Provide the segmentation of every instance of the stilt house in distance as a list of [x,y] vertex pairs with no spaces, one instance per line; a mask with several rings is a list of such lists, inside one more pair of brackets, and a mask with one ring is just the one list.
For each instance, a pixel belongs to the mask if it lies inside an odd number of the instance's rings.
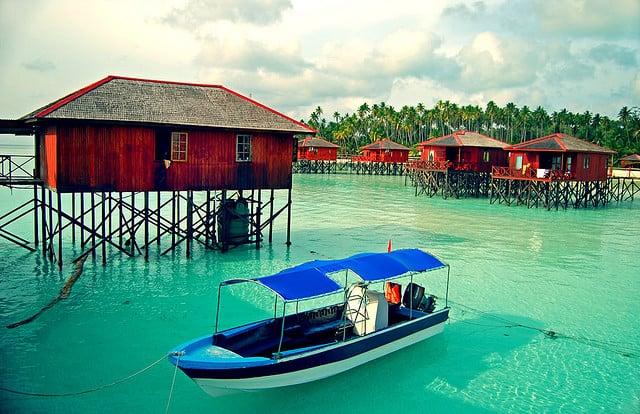
[[505,151],[510,152],[509,163],[509,175],[519,175],[525,178],[529,177],[583,181],[606,181],[608,176],[607,166],[608,158],[616,152],[614,151],[569,135],[560,133],[550,135],[505,147]]
[[375,162],[392,163],[403,163],[408,161],[410,148],[403,145],[387,139],[383,139],[365,146],[360,149],[364,152],[361,156],[354,157],[355,161]]
[[312,160],[333,161],[337,161],[337,152],[340,146],[318,137],[310,136],[298,141],[298,147],[297,156],[298,160]]
[[291,189],[295,134],[316,133],[313,129],[274,110],[220,85],[194,84],[110,76],[30,113],[17,121],[35,131],[37,171],[46,186],[58,192],[193,190]]
[[463,130],[416,144],[421,153],[420,160],[428,169],[441,170],[450,169],[464,171],[486,172],[490,173],[493,166],[508,166],[507,153],[503,150],[508,144],[477,132]]

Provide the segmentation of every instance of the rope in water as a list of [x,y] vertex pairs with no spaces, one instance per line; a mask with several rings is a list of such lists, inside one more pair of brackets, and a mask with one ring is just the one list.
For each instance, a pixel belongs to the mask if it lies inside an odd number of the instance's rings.
[[[20,391],[2,387],[0,387],[0,390],[11,393],[21,395],[39,397],[63,397],[74,396],[96,392],[128,381],[150,369],[164,360],[170,354],[166,354],[152,363],[130,375],[107,384],[97,387],[81,391],[64,393],[39,393]],[[174,375],[174,381],[175,379],[175,373]],[[173,383],[172,385],[172,391],[173,389]]]
[[180,357],[184,355],[184,351],[180,351],[182,352],[177,352],[171,353],[177,357],[177,361],[176,361],[169,395],[165,412],[165,414],[169,413],[169,409],[174,389],[175,382],[179,364],[180,360]]
[[552,339],[569,339],[590,346],[602,349],[606,351],[618,354],[625,357],[636,358],[640,358],[640,348],[624,342],[616,341],[608,341],[578,336],[564,334],[553,330],[540,328],[523,324],[498,316],[492,314],[488,312],[482,311],[469,306],[449,300],[449,302],[462,309],[463,308],[488,319],[492,319],[502,324],[498,325],[491,325],[471,322],[461,319],[449,318],[459,322],[477,326],[482,326],[492,328],[502,327],[509,328],[520,328],[534,330],[539,332]]

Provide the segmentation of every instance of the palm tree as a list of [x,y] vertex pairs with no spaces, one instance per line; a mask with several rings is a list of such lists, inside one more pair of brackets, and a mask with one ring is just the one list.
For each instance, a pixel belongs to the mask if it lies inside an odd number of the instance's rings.
[[497,104],[492,100],[487,103],[485,111],[485,116],[489,122],[487,126],[488,135],[494,137],[493,131],[494,127],[494,121],[498,114],[499,106],[498,108]]
[[537,136],[540,137],[545,135],[545,129],[550,120],[549,116],[544,108],[538,106],[533,112],[532,116],[536,126],[537,130]]
[[631,116],[631,112],[627,106],[623,106],[625,107],[621,108],[618,114],[618,119],[622,124],[622,125],[626,132],[626,139],[627,145],[629,144],[630,140],[629,125],[629,121]]
[[513,143],[513,132],[519,110],[513,102],[508,102],[503,110],[504,115],[506,122],[506,131],[509,136],[508,142]]
[[521,135],[520,142],[527,141],[527,134],[530,120],[531,116],[531,112],[527,105],[524,105],[521,109],[518,116],[517,123],[521,128]]

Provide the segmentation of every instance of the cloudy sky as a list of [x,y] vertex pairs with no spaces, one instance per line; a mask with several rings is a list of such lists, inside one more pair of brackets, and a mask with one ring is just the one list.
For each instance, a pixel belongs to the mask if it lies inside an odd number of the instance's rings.
[[484,108],[491,99],[501,106],[509,102],[534,108],[540,104],[550,112],[564,108],[574,112],[590,111],[615,118],[621,106],[640,106],[640,0],[395,0],[0,0],[0,119],[16,118],[109,75],[210,84],[221,84],[297,119],[306,118],[319,105],[330,120],[334,112],[352,113],[363,103],[385,103],[399,109],[404,105],[432,107],[438,100],[449,100],[460,105],[476,104]]

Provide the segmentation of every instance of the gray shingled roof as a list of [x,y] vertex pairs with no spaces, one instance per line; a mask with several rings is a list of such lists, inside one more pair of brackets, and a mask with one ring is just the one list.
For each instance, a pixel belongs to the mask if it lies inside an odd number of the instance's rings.
[[274,110],[219,85],[201,85],[127,78],[111,76],[56,101],[21,118],[22,120],[39,119],[67,119],[101,121],[145,123],[188,126],[265,130],[300,133],[316,132],[313,129]]
[[318,137],[307,137],[299,141],[299,147],[306,147],[327,148],[340,148],[340,146],[330,142]]
[[419,143],[417,146],[433,146],[456,147],[471,147],[494,148],[503,148],[509,144],[506,143],[476,132],[463,130],[450,134]]
[[566,134],[558,133],[512,145],[505,148],[506,150],[535,151],[565,152],[600,153],[612,154],[616,152],[609,149],[592,143]]
[[409,150],[411,149],[403,145],[387,139],[384,139],[362,147],[362,149],[375,150],[375,149],[386,150]]

